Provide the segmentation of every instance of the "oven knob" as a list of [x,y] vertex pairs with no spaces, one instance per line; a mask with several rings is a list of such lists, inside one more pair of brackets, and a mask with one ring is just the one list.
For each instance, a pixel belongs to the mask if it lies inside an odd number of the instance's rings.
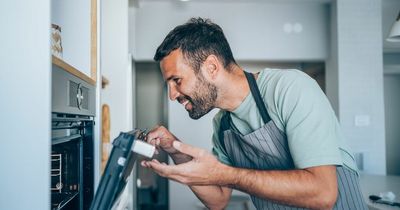
[[76,98],[77,96],[77,105],[80,110],[81,108],[82,102],[84,98],[83,96],[83,92],[82,89],[81,84],[79,84],[77,89],[77,93]]

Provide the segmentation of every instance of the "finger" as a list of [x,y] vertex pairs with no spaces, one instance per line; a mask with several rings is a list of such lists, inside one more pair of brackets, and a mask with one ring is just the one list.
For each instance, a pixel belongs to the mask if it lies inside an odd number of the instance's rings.
[[142,162],[141,160],[141,165],[146,168],[150,168],[150,165],[147,163],[150,161],[147,161],[143,160]]
[[173,143],[173,147],[177,150],[185,154],[189,155],[193,157],[198,157],[203,151],[203,150],[192,146],[178,141],[174,141]]
[[148,163],[152,169],[163,176],[168,177],[170,177],[174,175],[179,174],[180,170],[176,165],[169,165],[163,164],[158,161],[154,159],[153,160],[148,162]]
[[156,142],[158,138],[154,138],[152,139],[148,139],[146,140],[148,143],[154,145],[152,146],[156,146]]
[[[155,163],[160,163],[157,159],[153,159],[153,161],[157,162]],[[164,162],[161,162],[162,165],[168,165]]]
[[148,142],[154,139],[162,137],[163,133],[163,131],[162,126],[156,126],[151,130],[149,131],[146,137]]

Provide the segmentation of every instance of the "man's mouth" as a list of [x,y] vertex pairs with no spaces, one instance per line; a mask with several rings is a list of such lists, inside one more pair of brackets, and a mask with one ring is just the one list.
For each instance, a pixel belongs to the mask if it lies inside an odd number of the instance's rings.
[[185,100],[185,101],[181,103],[185,108],[187,110],[189,110],[190,107],[189,106],[190,103],[189,100]]
[[188,99],[183,99],[185,98],[178,100],[178,102],[182,104],[185,108],[187,111],[190,107],[189,108],[190,102]]
[[187,99],[185,102],[184,100],[181,104],[184,106],[186,106],[187,103],[188,105],[189,101]]

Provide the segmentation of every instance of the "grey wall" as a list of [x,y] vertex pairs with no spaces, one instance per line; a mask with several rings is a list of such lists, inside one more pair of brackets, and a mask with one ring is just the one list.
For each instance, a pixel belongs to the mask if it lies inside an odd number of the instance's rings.
[[399,127],[400,123],[400,109],[399,111],[400,103],[400,74],[385,74],[384,78],[385,100],[385,114],[386,136],[386,143],[387,173],[391,175],[400,175],[400,155],[399,151],[400,145],[400,131]]
[[384,79],[385,113],[385,117],[386,145],[387,173],[393,175],[400,175],[400,154],[398,151],[400,147],[400,131],[399,127],[400,123],[400,80],[400,53],[385,53],[383,57],[384,63]]
[[[227,2],[221,1],[212,2],[194,1],[188,2],[166,1],[140,2],[136,12],[136,18],[135,43],[132,51],[136,60],[151,60],[157,47],[162,41],[169,31],[178,25],[186,22],[189,18],[198,16],[210,18],[222,27],[233,51],[236,60],[324,60],[327,56],[328,42],[329,38],[327,22],[328,18],[328,4],[316,3],[273,3],[265,1],[252,1],[248,2],[240,1]],[[302,24],[302,32],[296,33],[293,28],[291,33],[285,33],[284,24],[289,24],[289,29],[297,23]]]
[[[135,99],[136,101],[135,105],[136,113],[136,124],[138,128],[147,129],[151,129],[158,125],[162,125],[168,127],[167,116],[167,99],[166,86],[157,63],[153,62],[135,62],[136,76],[136,83],[135,88],[136,95]],[[146,189],[152,189],[157,190],[154,199],[158,203],[151,203],[156,206],[167,205],[169,197],[167,189],[168,180],[159,176],[151,169],[145,168],[138,163],[136,167],[137,171],[137,178],[140,179],[140,188],[143,189],[137,198],[138,198],[138,203],[143,204],[147,204],[153,200],[153,198],[149,198],[149,195],[145,193]],[[157,159],[161,162],[168,162],[168,154],[161,152],[153,157]],[[137,163],[144,159],[143,157],[139,157]]]
[[[332,2],[332,24],[331,49],[330,56],[327,63],[327,92],[330,99],[340,120],[343,132],[353,151],[364,153],[364,170],[369,173],[378,174],[386,174],[385,147],[385,128],[383,94],[383,74],[381,20],[381,2],[374,0],[338,0]],[[356,120],[361,120],[361,124],[365,123],[367,124],[356,126]]]
[[167,102],[166,99],[166,95],[163,91],[166,85],[162,77],[161,72],[158,66],[155,62],[135,62],[136,76],[136,118],[136,123],[138,127],[151,129],[156,125],[161,125],[166,123],[166,119],[164,119],[165,113],[168,110],[163,110],[164,106]]
[[382,4],[382,11],[385,11],[382,15],[382,29],[384,52],[395,52],[399,53],[400,51],[400,42],[390,42],[386,41],[386,39],[389,33],[391,28],[397,17],[400,11],[400,1],[398,0],[381,0]]
[[0,209],[11,209],[15,210],[38,209],[43,210],[50,209],[50,142],[51,118],[50,114],[51,98],[50,23],[50,0],[39,0],[35,1],[25,0],[18,1],[10,0],[1,0],[0,5],[0,24],[2,28],[0,36],[0,115],[2,119],[0,123],[1,143],[0,164],[1,177],[0,182]]

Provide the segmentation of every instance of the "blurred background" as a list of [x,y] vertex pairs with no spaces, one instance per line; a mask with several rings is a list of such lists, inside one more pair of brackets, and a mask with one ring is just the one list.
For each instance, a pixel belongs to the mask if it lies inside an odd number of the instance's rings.
[[[0,40],[0,96],[3,100],[0,106],[2,119],[0,131],[4,135],[0,137],[4,150],[0,155],[1,183],[3,187],[0,191],[0,209],[49,209],[51,200],[49,190],[51,182],[48,176],[50,172],[51,132],[52,77],[51,63],[55,63],[50,51],[50,24],[60,25],[63,51],[60,58],[92,79],[96,94],[94,123],[94,187],[98,184],[102,171],[101,162],[106,160],[112,141],[122,131],[128,131],[134,128],[151,128],[157,125],[164,125],[184,142],[211,151],[212,118],[218,109],[198,120],[191,120],[182,106],[168,99],[166,86],[162,78],[158,64],[153,61],[155,50],[170,30],[193,17],[208,18],[222,27],[238,64],[248,71],[257,72],[265,68],[294,68],[304,71],[316,80],[329,99],[340,122],[344,136],[353,151],[362,176],[386,180],[389,176],[392,182],[382,189],[373,185],[375,179],[361,179],[366,198],[369,194],[400,189],[400,94],[400,42],[387,40],[400,11],[400,0],[125,0],[101,0],[73,1],[57,0],[17,1],[7,0],[0,3],[0,24],[3,28]],[[145,210],[149,209],[172,210],[205,209],[189,188],[178,183],[166,180],[148,170],[136,165],[129,179],[129,183],[116,208]],[[246,194],[236,191],[228,209],[254,209]],[[155,157],[165,162],[171,162],[163,152]]]

